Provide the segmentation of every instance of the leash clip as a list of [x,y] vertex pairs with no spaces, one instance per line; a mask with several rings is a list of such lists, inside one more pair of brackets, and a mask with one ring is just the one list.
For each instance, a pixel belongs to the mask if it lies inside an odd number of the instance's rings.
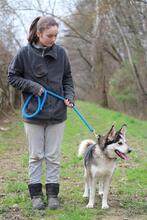
[[97,139],[99,135],[97,134],[95,130],[94,129],[92,133],[94,134],[94,135],[96,139]]

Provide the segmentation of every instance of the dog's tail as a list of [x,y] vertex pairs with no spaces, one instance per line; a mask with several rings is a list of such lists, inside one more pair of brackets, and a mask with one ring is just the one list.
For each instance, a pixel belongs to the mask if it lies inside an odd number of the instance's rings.
[[96,143],[92,140],[90,139],[86,139],[88,140],[84,140],[80,143],[78,153],[78,157],[84,156],[85,153],[88,146]]

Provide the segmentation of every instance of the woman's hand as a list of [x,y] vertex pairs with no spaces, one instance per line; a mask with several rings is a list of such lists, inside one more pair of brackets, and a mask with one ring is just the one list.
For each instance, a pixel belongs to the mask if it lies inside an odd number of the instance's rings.
[[44,93],[44,89],[45,88],[41,87],[38,93],[35,94],[35,96],[40,96]]
[[41,96],[44,92],[44,88],[42,87],[39,92],[38,95]]
[[66,98],[64,102],[66,103],[64,104],[71,108],[73,107],[73,104],[67,99]]

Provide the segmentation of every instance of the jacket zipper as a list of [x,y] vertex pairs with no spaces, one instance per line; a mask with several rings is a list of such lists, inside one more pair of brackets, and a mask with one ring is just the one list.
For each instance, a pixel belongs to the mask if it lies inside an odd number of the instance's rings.
[[45,50],[43,50],[42,55],[43,58],[44,56]]

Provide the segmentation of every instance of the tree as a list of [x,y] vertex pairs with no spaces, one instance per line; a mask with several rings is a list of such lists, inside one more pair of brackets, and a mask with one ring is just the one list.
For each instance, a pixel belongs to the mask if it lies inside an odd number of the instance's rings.
[[[89,69],[88,80],[88,84],[93,81],[94,83],[92,89],[99,94],[97,97],[97,101],[104,106],[120,110],[124,109],[125,111],[130,112],[130,108],[136,116],[139,113],[147,115],[145,99],[147,91],[147,73],[145,67],[147,63],[146,55],[147,51],[146,25],[146,3],[137,1],[126,0],[122,1],[118,0],[110,0],[88,1],[82,0],[84,1],[78,1],[78,11],[80,15],[76,12],[71,17],[72,22],[76,21],[74,24],[77,30],[85,39],[89,38],[89,32],[85,33],[83,22],[88,20],[85,13],[87,4],[88,8],[92,9],[90,13],[91,19],[89,23],[84,22],[87,26],[87,30],[90,30],[91,36],[91,44],[86,43],[87,52],[85,49],[85,43],[80,37],[78,40],[78,44],[74,44],[74,50],[79,51],[79,44],[80,46],[80,53],[86,62],[88,59]],[[80,87],[86,92],[87,83],[84,86],[84,82],[77,80]],[[112,87],[117,85],[113,83],[114,79],[117,83],[118,90],[113,89],[112,95]],[[75,38],[79,37],[69,31],[70,35]],[[90,55],[91,59],[89,59],[89,51],[91,51]],[[132,85],[132,91],[128,89]],[[120,77],[115,77],[117,73]],[[71,41],[76,43],[75,39]],[[125,97],[123,98],[118,99],[118,97]],[[89,99],[93,99],[91,95]],[[136,110],[134,113],[134,105]],[[89,8],[88,2],[91,6]],[[114,91],[117,91],[115,95]],[[123,86],[119,86],[123,84]]]

